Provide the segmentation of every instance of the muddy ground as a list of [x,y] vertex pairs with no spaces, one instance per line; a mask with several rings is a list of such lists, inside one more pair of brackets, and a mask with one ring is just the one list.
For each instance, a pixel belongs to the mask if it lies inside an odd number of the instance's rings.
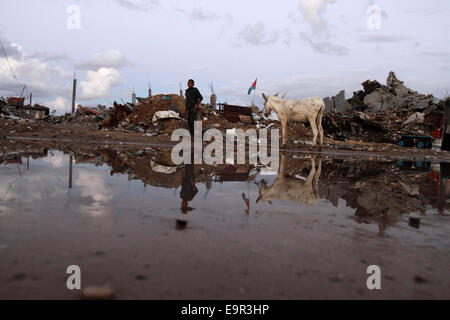
[[[133,146],[158,145],[171,147],[177,143],[170,141],[170,136],[166,134],[155,136],[148,136],[144,133],[134,132],[124,132],[120,130],[99,130],[83,125],[51,124],[44,122],[19,123],[13,120],[0,119],[0,141],[0,146],[6,150],[9,145],[23,141],[38,144],[66,145],[70,144],[98,146]],[[311,149],[309,145],[311,139],[306,136],[303,140],[289,141],[285,151],[309,154],[318,154],[342,157],[360,157],[382,159],[401,159],[435,161],[450,161],[450,153],[434,149],[421,150],[414,148],[401,148],[391,143],[376,143],[350,140],[346,141],[341,141],[325,138],[325,146],[323,150]]]

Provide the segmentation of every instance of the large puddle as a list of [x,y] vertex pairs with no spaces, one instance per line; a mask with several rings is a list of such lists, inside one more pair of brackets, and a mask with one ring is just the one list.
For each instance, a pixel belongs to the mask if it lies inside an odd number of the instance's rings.
[[40,148],[24,153],[1,154],[0,177],[0,294],[1,298],[74,297],[74,293],[65,288],[65,267],[74,264],[82,266],[84,284],[112,284],[121,298],[295,298],[371,297],[374,293],[366,288],[366,268],[374,263],[382,268],[384,288],[377,297],[450,297],[449,273],[450,221],[447,197],[446,165],[417,162],[381,162],[302,157],[291,154],[282,155],[280,174],[268,175],[259,168],[243,165],[200,166],[192,165],[178,167],[171,165],[170,150],[148,149],[124,152],[105,150],[65,152]]

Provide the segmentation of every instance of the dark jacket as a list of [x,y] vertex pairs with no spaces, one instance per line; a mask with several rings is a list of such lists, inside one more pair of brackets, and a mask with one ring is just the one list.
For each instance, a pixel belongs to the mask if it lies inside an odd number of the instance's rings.
[[199,101],[203,100],[203,96],[200,93],[198,89],[194,87],[193,89],[189,88],[187,89],[185,94],[186,100],[186,108],[189,110],[195,107]]

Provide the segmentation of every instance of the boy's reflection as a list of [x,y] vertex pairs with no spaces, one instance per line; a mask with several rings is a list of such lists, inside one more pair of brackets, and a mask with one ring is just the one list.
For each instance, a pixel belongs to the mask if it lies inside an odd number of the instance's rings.
[[195,185],[195,167],[192,163],[185,166],[185,173],[182,182],[182,186],[180,194],[180,198],[182,199],[181,210],[182,214],[186,214],[190,211],[195,210],[189,207],[189,202],[193,200],[199,191]]

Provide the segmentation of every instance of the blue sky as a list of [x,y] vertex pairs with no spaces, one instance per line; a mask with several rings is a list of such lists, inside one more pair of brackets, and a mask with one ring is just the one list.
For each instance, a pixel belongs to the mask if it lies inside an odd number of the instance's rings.
[[[450,90],[450,44],[448,40],[450,4],[448,0],[414,1],[408,0],[386,1],[315,0],[257,1],[221,1],[99,0],[95,1],[79,0],[17,0],[0,2],[0,37],[6,49],[9,61],[20,82],[27,84],[37,102],[45,104],[61,113],[69,110],[72,76],[75,71],[79,82],[79,102],[86,105],[109,104],[119,99],[129,100],[134,88],[138,96],[146,96],[150,81],[154,93],[178,93],[180,81],[185,86],[187,79],[194,78],[207,100],[210,94],[208,83],[213,82],[220,102],[250,104],[247,91],[255,78],[259,78],[257,103],[261,103],[260,93],[286,92],[289,98],[333,95],[342,89],[346,89],[348,97],[361,88],[361,83],[367,79],[375,79],[384,83],[389,71],[393,70],[412,89],[442,97]],[[0,50],[0,96],[18,95],[22,86],[13,79],[6,60]],[[80,29],[69,29],[66,22],[74,16],[66,10],[72,6],[79,8]]]

